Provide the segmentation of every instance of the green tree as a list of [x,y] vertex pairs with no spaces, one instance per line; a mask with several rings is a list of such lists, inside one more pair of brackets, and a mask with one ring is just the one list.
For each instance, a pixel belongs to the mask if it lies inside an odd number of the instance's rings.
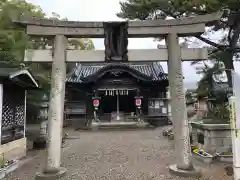
[[213,75],[217,73],[221,73],[219,72],[218,63],[216,62],[212,65],[214,66],[210,66],[204,63],[204,67],[197,71],[197,74],[201,74],[202,76],[202,77],[198,83],[197,92],[198,96],[201,97],[208,97],[209,95],[213,90]]
[[[198,83],[198,87],[196,91],[198,96],[198,98],[202,99],[203,98],[207,98],[209,102],[208,104],[209,114],[215,118],[227,120],[229,116],[228,108],[227,103],[228,105],[228,94],[232,92],[228,90],[230,89],[226,86],[226,82],[218,78],[216,80],[216,76],[218,76],[223,73],[224,73],[224,68],[221,61],[213,61],[213,65],[210,66],[205,63],[204,62],[204,67],[201,68],[203,69],[198,70],[197,73],[202,75],[202,77]],[[215,75],[215,80],[214,78]]]
[[[226,71],[224,64],[224,61],[228,55],[226,52],[222,51],[219,51],[214,53],[209,56],[212,65],[210,67],[207,63],[203,62],[203,67],[199,70],[197,70],[197,74],[201,74],[202,76],[198,84],[198,89],[197,91],[200,96],[208,97],[214,90],[213,88],[214,84],[213,77],[214,75],[218,75],[224,73],[224,69]],[[223,93],[224,94],[219,94],[218,98],[218,102],[224,102],[229,93],[229,89],[222,89],[223,91],[219,93]]]
[[0,33],[1,49],[0,53],[1,57],[1,66],[5,63],[11,66],[14,64],[16,66],[21,63],[24,56],[24,51],[27,46],[28,41],[28,37],[26,35],[24,31],[24,29],[18,28],[17,29],[13,27],[13,25],[11,21],[12,16],[29,15],[37,17],[43,17],[44,15],[40,7],[26,2],[23,0],[14,0],[10,1],[4,0],[0,2]]
[[[40,7],[33,4],[29,3],[24,0],[1,0],[0,5],[0,67],[20,67],[23,63],[25,50],[26,48],[35,49],[44,49],[52,46],[53,41],[49,39],[41,37],[28,37],[25,32],[25,29],[18,27],[14,26],[11,21],[12,17],[27,16],[42,18],[45,17],[45,13],[42,11]],[[41,102],[44,96],[49,94],[49,90],[51,70],[51,64],[28,63],[26,66],[30,71],[34,72],[34,76],[38,81],[40,85],[40,90],[30,91],[28,95],[27,103],[28,111],[37,114]],[[74,45],[74,49],[94,49],[93,42],[89,39],[69,39],[69,46]],[[60,17],[57,13],[53,13],[51,18],[59,20],[66,20],[66,18],[62,19]]]
[[240,0],[127,0],[120,3],[121,8],[121,12],[117,13],[117,16],[121,18],[133,20],[136,19],[144,20],[149,19],[165,19],[169,16],[176,19],[183,17],[191,16],[196,15],[202,15],[218,11],[223,9],[224,13],[222,19],[214,24],[206,24],[212,27],[211,29],[212,31],[223,30],[227,31],[228,33],[222,40],[220,43],[216,43],[207,38],[203,36],[195,36],[200,40],[214,47],[213,53],[221,51],[225,52],[225,59],[223,59],[226,69],[228,69],[227,73],[229,86],[232,87],[232,81],[231,74],[229,70],[234,69],[233,61],[234,57],[238,56],[240,50],[239,46],[240,22],[239,20],[240,16]]
[[[31,40],[26,34],[23,28],[16,28],[12,23],[11,18],[14,16],[18,17],[22,15],[40,17],[44,17],[44,14],[40,7],[27,2],[23,0],[4,0],[0,2],[0,60],[0,67],[19,67],[23,62],[25,49],[30,46],[36,46],[40,43],[40,39]],[[34,107],[35,104],[40,101],[41,97],[40,91],[39,90],[34,99],[30,92],[27,102],[27,107]],[[29,65],[29,69],[36,69],[33,65]],[[41,84],[45,82],[40,80]],[[40,65],[37,69],[41,69]],[[39,99],[39,101],[36,100]]]

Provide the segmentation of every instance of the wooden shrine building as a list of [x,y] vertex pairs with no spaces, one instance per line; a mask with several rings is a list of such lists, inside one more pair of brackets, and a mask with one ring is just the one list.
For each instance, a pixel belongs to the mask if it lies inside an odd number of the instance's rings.
[[[94,112],[96,112],[97,120],[98,122],[127,121],[136,121],[140,118],[145,121],[146,121],[155,126],[161,124],[168,122],[168,102],[166,97],[166,93],[168,85],[167,74],[165,74],[161,65],[156,62],[132,63],[110,62],[112,63],[96,64],[80,64],[74,69],[67,79],[65,107],[65,113],[66,121],[74,122],[83,127],[87,125],[90,120],[94,119]],[[95,111],[93,103],[94,99],[99,99],[99,106],[97,111]],[[138,98],[141,99],[141,107],[137,107],[136,103]]]

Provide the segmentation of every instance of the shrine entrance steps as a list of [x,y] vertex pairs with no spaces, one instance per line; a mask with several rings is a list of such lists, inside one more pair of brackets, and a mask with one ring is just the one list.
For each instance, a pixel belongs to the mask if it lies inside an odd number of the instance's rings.
[[119,122],[116,121],[112,122],[92,122],[92,126],[91,129],[92,131],[105,130],[132,130],[149,129],[155,129],[155,127],[154,127],[149,124],[145,122]]

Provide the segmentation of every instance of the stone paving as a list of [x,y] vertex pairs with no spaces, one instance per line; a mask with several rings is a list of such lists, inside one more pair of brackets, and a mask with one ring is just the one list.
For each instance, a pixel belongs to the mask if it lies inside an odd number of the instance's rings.
[[[74,138],[67,140],[67,145],[63,150],[63,155],[62,160],[63,164],[68,170],[67,176],[66,176],[60,180],[196,180],[196,178],[184,178],[171,175],[168,170],[168,165],[174,162],[173,149],[173,142],[162,136],[162,128],[154,130],[125,131],[99,132],[75,132],[74,135],[80,135],[79,139]],[[26,164],[3,180],[34,180],[35,174],[36,172],[41,170],[41,166],[44,161],[44,151],[41,151],[34,160]],[[232,177],[225,176],[224,165],[215,165],[208,170],[204,170],[204,176],[198,180],[232,180]]]

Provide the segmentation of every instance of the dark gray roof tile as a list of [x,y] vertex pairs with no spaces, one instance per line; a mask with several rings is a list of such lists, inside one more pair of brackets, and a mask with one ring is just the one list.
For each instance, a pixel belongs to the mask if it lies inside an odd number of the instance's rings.
[[[162,67],[159,63],[155,62],[154,63],[142,64],[125,64],[134,69],[147,76],[152,77],[153,82],[154,81],[158,81],[165,80],[167,79],[167,74],[165,74]],[[70,75],[67,79],[67,82],[76,83],[81,83],[82,81],[81,79],[86,77],[95,73],[104,67],[108,65],[109,64],[93,65],[82,64],[77,67],[73,69],[72,73]]]

